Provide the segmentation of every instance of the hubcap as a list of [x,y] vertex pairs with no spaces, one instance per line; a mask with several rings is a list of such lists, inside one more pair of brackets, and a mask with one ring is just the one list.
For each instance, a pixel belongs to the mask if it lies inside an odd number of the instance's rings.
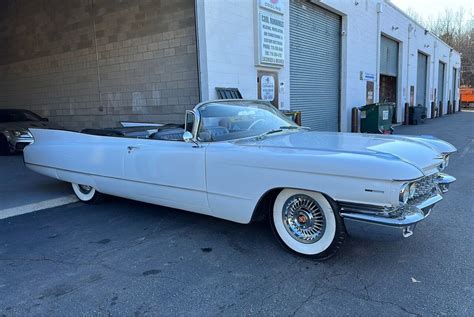
[[322,209],[314,199],[306,195],[299,194],[291,197],[286,201],[283,207],[282,219],[286,230],[294,239],[300,242],[309,244],[314,243],[320,240],[324,233],[326,225],[326,220]]
[[87,185],[78,185],[80,191],[84,194],[88,194],[92,191],[92,187]]

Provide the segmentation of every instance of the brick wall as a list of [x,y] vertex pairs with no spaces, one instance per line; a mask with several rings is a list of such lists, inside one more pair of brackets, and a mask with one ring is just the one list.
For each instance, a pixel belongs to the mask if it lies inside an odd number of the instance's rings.
[[28,108],[69,128],[76,129],[117,125],[119,120],[130,120],[164,122],[182,122],[185,110],[193,107],[199,100],[195,31],[194,0],[128,1],[98,0],[15,0],[0,1],[0,108]]

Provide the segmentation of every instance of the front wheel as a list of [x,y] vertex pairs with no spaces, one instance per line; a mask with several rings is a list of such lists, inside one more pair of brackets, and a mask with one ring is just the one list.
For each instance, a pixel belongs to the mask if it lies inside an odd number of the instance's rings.
[[75,194],[80,201],[90,204],[95,204],[100,202],[103,198],[103,194],[99,193],[94,187],[88,185],[84,185],[73,183],[72,182],[72,187]]
[[337,207],[329,201],[325,196],[320,193],[302,190],[288,189],[284,189],[279,194],[275,200],[273,210],[270,214],[272,228],[274,233],[279,241],[285,248],[302,255],[309,256],[318,260],[324,260],[329,258],[336,254],[343,244],[346,236],[344,225],[342,220],[337,211]]

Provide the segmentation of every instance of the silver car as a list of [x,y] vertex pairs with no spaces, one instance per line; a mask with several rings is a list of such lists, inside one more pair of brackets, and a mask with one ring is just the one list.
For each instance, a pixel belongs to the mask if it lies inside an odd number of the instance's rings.
[[48,122],[48,119],[40,116],[31,111],[22,109],[0,109],[0,155],[7,155],[16,152],[22,151],[24,147],[33,142],[33,138],[27,128],[61,128],[58,126]]

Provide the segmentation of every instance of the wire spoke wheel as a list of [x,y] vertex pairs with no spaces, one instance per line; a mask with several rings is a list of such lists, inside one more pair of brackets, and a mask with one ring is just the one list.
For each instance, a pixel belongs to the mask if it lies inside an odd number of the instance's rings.
[[103,197],[103,195],[96,190],[93,186],[81,184],[72,183],[72,187],[75,194],[80,201],[91,204],[97,203],[101,201]]
[[279,193],[274,202],[273,209],[270,214],[272,228],[279,242],[286,248],[299,254],[309,256],[318,260],[324,260],[334,255],[339,250],[343,243],[345,238],[345,229],[336,204],[331,200],[321,193],[310,191],[286,188]]
[[93,188],[91,186],[85,185],[78,185],[78,187],[81,192],[82,193],[86,195],[90,193],[91,192]]
[[291,197],[285,202],[282,214],[282,218],[285,228],[293,238],[303,243],[314,243],[320,240],[324,233],[326,228],[326,219],[322,210],[318,203],[312,198],[306,195],[300,194]]

